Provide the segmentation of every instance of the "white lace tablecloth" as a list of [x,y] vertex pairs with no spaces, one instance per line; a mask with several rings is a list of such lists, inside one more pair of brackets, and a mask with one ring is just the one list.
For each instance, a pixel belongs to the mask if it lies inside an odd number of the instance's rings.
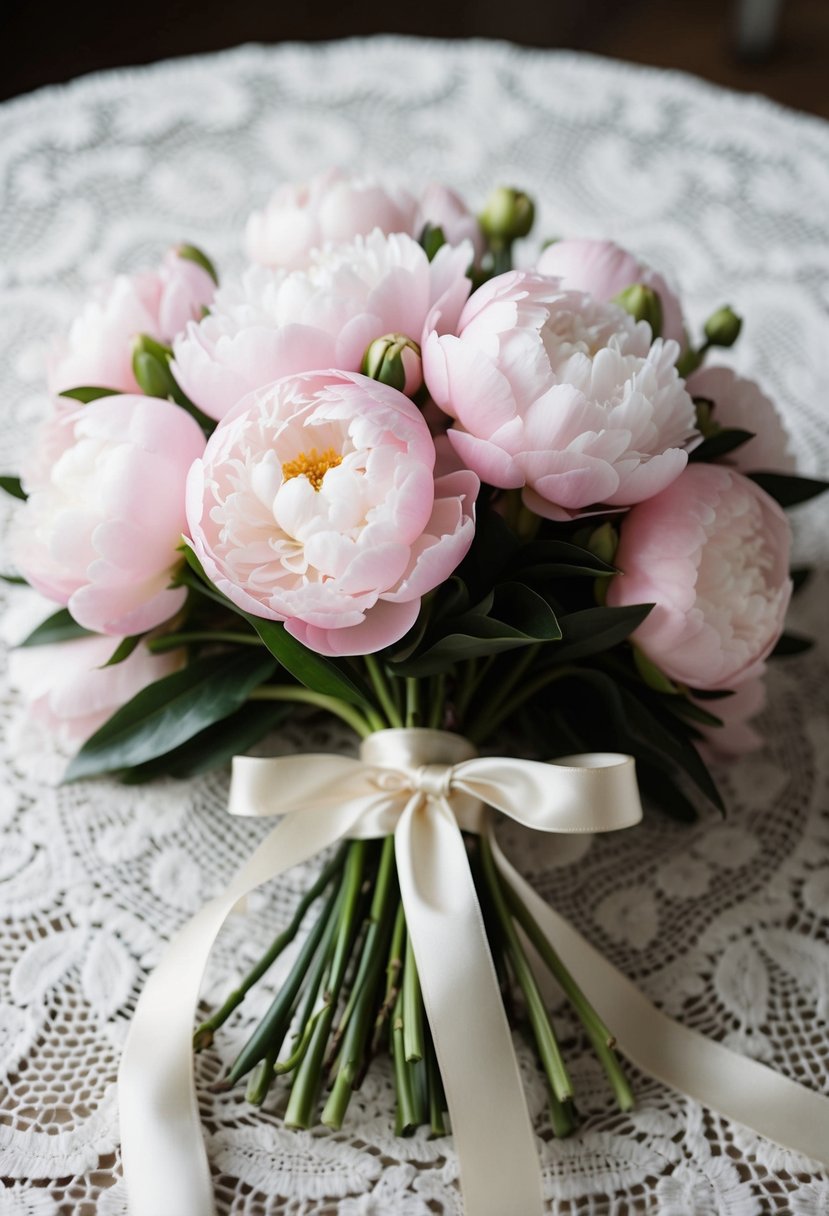
[[[674,275],[696,324],[719,302],[730,301],[747,319],[735,363],[759,377],[783,406],[805,474],[828,470],[829,127],[756,98],[730,94],[682,76],[565,53],[528,53],[503,45],[382,39],[311,47],[257,48],[97,76],[0,106],[0,386],[3,470],[13,469],[46,405],[42,387],[44,350],[94,279],[155,260],[163,246],[184,237],[208,248],[225,272],[239,264],[243,218],[276,184],[337,162],[449,181],[478,202],[494,182],[520,184],[540,201],[539,236],[610,234]],[[262,830],[226,817],[224,776],[131,789],[104,782],[58,788],[63,759],[27,723],[18,698],[3,696],[0,882],[0,1141],[0,1216],[118,1216],[126,1210],[118,1158],[116,1068],[130,1010],[168,935],[223,884]],[[691,828],[652,813],[640,829],[598,842],[575,865],[551,869],[540,846],[515,839],[516,854],[540,889],[657,1002],[686,1023],[819,1090],[829,1088],[829,844],[826,644],[817,652],[774,667],[765,751],[722,772],[728,820],[707,814]],[[585,1123],[574,1139],[552,1140],[540,1075],[526,1051],[521,1056],[537,1125],[550,1212],[685,1215],[829,1214],[828,1175],[641,1076],[636,1110],[620,1116],[588,1054],[573,1062]],[[341,1133],[284,1131],[274,1110],[252,1111],[239,1093],[208,1095],[222,1058],[212,1051],[197,1060],[202,1109],[221,1213],[363,1216],[460,1214],[456,1160],[448,1141],[393,1136],[390,1070],[373,1067]],[[308,876],[296,871],[231,921],[212,959],[204,999],[215,999],[283,922]],[[794,625],[826,632],[827,508],[815,505],[798,512],[798,554],[824,566],[796,602]],[[340,733],[295,729],[282,745],[308,750],[350,745]],[[229,1058],[269,997],[264,989],[217,1046]],[[5,634],[19,634],[28,606],[9,588]]]

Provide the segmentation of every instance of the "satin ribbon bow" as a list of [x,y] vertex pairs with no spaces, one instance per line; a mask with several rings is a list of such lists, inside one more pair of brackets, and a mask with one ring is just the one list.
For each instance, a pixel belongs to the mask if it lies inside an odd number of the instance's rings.
[[[214,1210],[210,1173],[200,1127],[193,1072],[192,1030],[200,983],[211,946],[229,912],[249,891],[346,837],[376,838],[393,832],[400,889],[451,1119],[467,1216],[542,1216],[541,1176],[534,1135],[460,829],[490,832],[486,807],[493,807],[528,827],[553,833],[595,833],[631,826],[642,817],[632,758],[612,753],[579,755],[551,764],[504,758],[476,758],[468,741],[443,731],[383,730],[363,741],[360,760],[328,755],[234,760],[230,807],[232,814],[283,817],[222,894],[211,901],[177,934],[144,989],[125,1045],[119,1077],[122,1156],[131,1216],[211,1216]],[[496,863],[521,895],[590,1000],[611,1022],[621,1050],[646,1072],[774,1140],[818,1160],[829,1161],[829,1101],[669,1020],[530,889],[494,844]]]

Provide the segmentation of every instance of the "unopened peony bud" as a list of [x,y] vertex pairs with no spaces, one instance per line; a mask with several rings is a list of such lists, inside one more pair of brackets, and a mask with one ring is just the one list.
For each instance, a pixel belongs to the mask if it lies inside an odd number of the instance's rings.
[[175,249],[175,252],[179,258],[192,262],[205,271],[212,280],[214,284],[218,285],[218,275],[214,265],[210,258],[199,248],[190,244],[182,244]]
[[422,385],[422,366],[420,346],[411,339],[399,333],[386,335],[373,341],[367,348],[362,362],[361,371],[367,376],[402,392],[407,396],[412,397]]
[[618,533],[610,521],[606,521],[593,531],[586,542],[586,548],[597,557],[608,564],[612,564],[615,556],[619,541]]
[[508,244],[517,239],[527,236],[533,225],[535,213],[534,204],[526,193],[507,187],[498,187],[489,196],[479,219],[483,231],[492,244]]
[[711,315],[703,327],[708,346],[723,347],[731,347],[736,341],[740,333],[742,325],[742,319],[728,306],[723,306]]
[[659,295],[656,291],[642,283],[636,283],[628,287],[616,295],[613,300],[637,321],[645,321],[649,324],[654,338],[661,337],[663,320],[662,307]]
[[157,342],[146,334],[139,334],[134,337],[132,345],[132,367],[135,378],[143,394],[147,396],[165,399],[174,399],[176,385],[169,369],[170,349]]

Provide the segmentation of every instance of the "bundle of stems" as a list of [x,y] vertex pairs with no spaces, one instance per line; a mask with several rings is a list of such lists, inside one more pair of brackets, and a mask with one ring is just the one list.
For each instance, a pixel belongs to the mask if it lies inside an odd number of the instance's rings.
[[[396,1131],[405,1136],[427,1124],[435,1137],[448,1133],[447,1108],[438,1064],[424,1008],[413,949],[408,935],[396,875],[393,836],[380,841],[353,840],[340,847],[300,902],[289,924],[219,1009],[195,1030],[195,1049],[203,1049],[272,964],[299,933],[306,919],[310,922],[290,971],[270,1007],[218,1086],[226,1090],[248,1077],[247,1098],[262,1105],[277,1077],[285,1078],[289,1087],[284,1122],[291,1128],[308,1128],[318,1121],[333,1129],[341,1128],[353,1092],[358,1089],[373,1057],[383,1051],[391,1054],[397,1100]],[[498,870],[486,836],[465,837],[492,955],[506,1007],[516,1021],[514,995],[520,991],[524,1020],[547,1079],[551,1122],[556,1136],[568,1136],[576,1126],[573,1086],[525,944],[530,942],[577,1015],[622,1110],[632,1107],[633,1096],[614,1049],[614,1039],[560,960],[522,900]],[[309,914],[313,905],[320,905],[315,918]]]

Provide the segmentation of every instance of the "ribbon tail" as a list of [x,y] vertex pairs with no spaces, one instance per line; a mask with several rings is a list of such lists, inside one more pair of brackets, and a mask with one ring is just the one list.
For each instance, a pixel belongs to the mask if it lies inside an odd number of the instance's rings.
[[129,1216],[212,1216],[215,1210],[209,1166],[202,1136],[194,1079],[192,1035],[200,985],[210,950],[224,922],[238,900],[269,879],[306,860],[347,834],[364,809],[360,803],[344,806],[338,815],[309,812],[287,816],[271,831],[225,891],[205,906],[170,942],[161,961],[147,981],[137,1005],[124,1048],[119,1071],[119,1101],[122,1165],[129,1199]]
[[623,974],[534,892],[502,853],[490,830],[493,851],[499,870],[519,894],[550,943],[596,1009],[609,1023],[621,1050],[641,1071],[765,1138],[824,1167],[829,1167],[829,1098],[780,1075],[762,1063],[740,1055],[677,1022],[656,1008]]
[[417,794],[409,802],[396,828],[396,855],[401,894],[419,975],[424,1002],[445,1089],[460,1169],[466,1216],[542,1215],[543,1211],[541,1176],[533,1129],[461,831],[447,803]]

